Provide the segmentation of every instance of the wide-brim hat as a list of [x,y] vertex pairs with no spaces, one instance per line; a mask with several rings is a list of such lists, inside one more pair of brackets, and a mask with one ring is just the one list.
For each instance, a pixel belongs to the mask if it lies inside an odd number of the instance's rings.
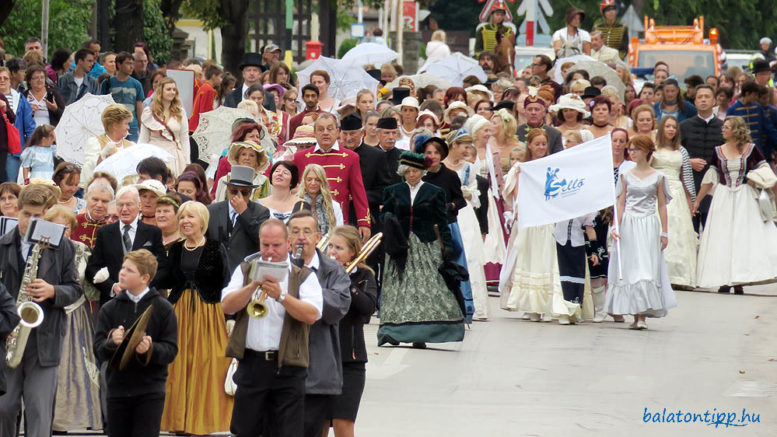
[[380,81],[381,79],[381,70],[379,69],[371,69],[366,71],[370,76],[376,80]]
[[267,84],[263,85],[264,90],[267,91],[276,90],[274,91],[278,92],[279,98],[282,98],[286,91],[286,90],[282,85],[275,83],[270,83],[272,84]]
[[501,109],[506,109],[511,112],[514,111],[515,106],[515,102],[511,100],[504,100],[499,102],[493,107],[493,111],[495,112]]
[[494,96],[492,91],[487,88],[486,86],[479,84],[472,86],[465,89],[466,93],[481,93],[485,94],[489,97],[489,101],[493,101]]
[[473,116],[473,110],[467,105],[463,102],[458,101],[450,104],[448,108],[445,110],[443,118],[444,122],[450,124],[451,120],[450,114],[454,111],[459,110],[463,110],[467,112],[467,117]]
[[267,68],[262,65],[262,56],[258,53],[245,53],[241,63],[238,68],[242,71],[246,66],[254,66],[258,67],[263,71]]
[[560,97],[557,103],[549,107],[549,111],[554,112],[559,112],[564,109],[569,109],[574,110],[582,114],[584,118],[588,118],[590,116],[590,112],[586,110],[586,106],[584,101],[580,97],[575,94],[565,94]]
[[254,174],[254,169],[247,166],[233,165],[226,183],[226,185],[230,185],[244,187],[257,188],[260,186],[253,184]]
[[425,154],[426,146],[430,143],[437,143],[442,146],[441,155],[441,160],[446,158],[448,154],[448,146],[445,140],[439,137],[432,137],[425,135],[417,135],[414,147],[414,150],[416,153]]
[[440,122],[437,116],[431,111],[427,109],[424,110],[419,112],[418,116],[416,118],[417,121],[421,119],[423,117],[431,117],[435,125],[435,126],[439,126]]
[[269,158],[266,152],[262,146],[250,140],[232,143],[229,149],[228,155],[228,161],[232,166],[239,165],[239,156],[242,149],[248,148],[256,152],[258,156],[257,167],[255,170],[258,172],[264,172],[269,164]]
[[392,96],[390,100],[394,105],[400,105],[405,98],[410,96],[410,92],[409,88],[401,87],[395,87],[392,91]]
[[582,98],[593,98],[598,96],[601,95],[601,90],[595,87],[591,86],[590,87],[586,87],[582,96]]
[[155,193],[159,198],[167,194],[167,191],[164,185],[159,181],[155,179],[148,179],[140,183],[135,185],[136,189],[140,192],[144,191],[151,191]]
[[283,145],[304,145],[315,144],[317,141],[314,135],[314,130],[313,126],[306,125],[302,125],[297,128],[292,139],[286,141]]

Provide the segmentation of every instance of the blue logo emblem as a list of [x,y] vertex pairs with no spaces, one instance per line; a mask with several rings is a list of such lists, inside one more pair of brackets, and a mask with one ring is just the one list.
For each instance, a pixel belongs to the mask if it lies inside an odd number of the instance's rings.
[[584,180],[583,178],[568,180],[560,178],[559,173],[560,169],[548,167],[546,172],[545,193],[545,200],[548,201],[548,200],[560,197],[567,197],[575,194],[581,190],[584,184]]

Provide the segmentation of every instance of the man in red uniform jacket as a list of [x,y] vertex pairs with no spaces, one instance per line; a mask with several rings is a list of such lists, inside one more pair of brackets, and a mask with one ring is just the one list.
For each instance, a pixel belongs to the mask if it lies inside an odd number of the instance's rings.
[[315,121],[314,130],[317,143],[315,147],[298,151],[294,156],[293,160],[302,175],[307,164],[319,164],[325,169],[332,196],[341,205],[344,217],[348,217],[350,199],[352,198],[356,214],[358,228],[364,242],[370,237],[370,212],[362,178],[359,157],[356,153],[348,149],[339,147],[337,140],[339,133],[336,119],[330,113],[321,113]]

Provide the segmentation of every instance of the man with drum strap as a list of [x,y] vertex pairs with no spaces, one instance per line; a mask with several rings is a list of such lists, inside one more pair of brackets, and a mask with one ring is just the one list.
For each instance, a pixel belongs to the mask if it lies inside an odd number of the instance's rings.
[[[235,314],[236,323],[226,350],[227,355],[237,358],[240,362],[233,379],[237,386],[230,431],[238,437],[271,436],[301,436],[303,432],[303,415],[306,377],[309,361],[308,342],[309,326],[321,318],[323,307],[322,291],[317,279],[309,270],[292,264],[289,255],[289,235],[286,227],[279,219],[269,219],[262,224],[259,231],[261,252],[250,257],[236,269],[229,284],[222,292],[222,308],[226,314]],[[283,281],[266,277],[264,282],[252,281],[249,275],[251,259],[260,258],[265,261],[288,263],[289,273]],[[251,318],[245,310],[259,286],[268,296],[263,302],[267,309],[265,317]]]

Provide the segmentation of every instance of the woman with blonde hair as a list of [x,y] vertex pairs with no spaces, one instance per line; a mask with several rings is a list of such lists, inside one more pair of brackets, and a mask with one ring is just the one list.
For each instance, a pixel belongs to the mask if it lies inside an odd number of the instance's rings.
[[516,147],[524,146],[516,137],[517,126],[517,122],[511,112],[504,108],[497,111],[490,119],[493,126],[493,134],[491,137],[490,144],[493,150],[501,156],[500,163],[504,175],[509,170],[509,157],[510,151]]
[[310,210],[318,225],[319,232],[323,235],[325,235],[336,226],[341,226],[344,222],[341,207],[339,203],[333,200],[324,168],[316,164],[310,164],[305,167],[301,178],[302,183],[297,195],[300,199],[295,205],[292,213],[302,209]]
[[696,284],[700,287],[719,287],[719,293],[729,293],[733,285],[735,294],[743,294],[743,285],[766,281],[773,282],[777,274],[777,230],[767,209],[759,207],[759,200],[767,201],[768,189],[774,190],[775,177],[767,161],[752,141],[746,122],[741,117],[730,116],[723,122],[722,135],[726,143],[716,148],[694,203],[694,214],[698,212],[699,203],[710,191],[714,192],[707,219],[700,241]]
[[182,239],[170,246],[168,257],[168,268],[157,276],[157,288],[171,288],[169,300],[173,305],[178,325],[178,354],[170,365],[166,388],[165,404],[161,425],[162,430],[178,433],[204,435],[228,429],[234,400],[224,392],[224,383],[231,360],[224,355],[228,340],[225,316],[221,306],[221,291],[230,280],[226,249],[219,241],[207,239],[206,233],[210,216],[207,206],[195,201],[187,201],[180,206],[177,217]]
[[693,174],[688,153],[681,143],[679,123],[675,117],[670,115],[665,115],[659,124],[657,135],[656,150],[652,156],[651,166],[663,173],[666,179],[671,195],[676,200],[667,204],[669,243],[664,252],[671,284],[688,289],[695,289],[697,236],[693,227],[691,211],[696,195]]
[[148,143],[157,146],[171,154],[172,158],[166,162],[176,178],[182,173],[185,166],[190,163],[190,150],[188,130],[188,119],[180,100],[176,83],[172,78],[164,77],[155,88],[152,104],[144,109],[140,117],[140,130],[139,143]]
[[446,43],[446,33],[442,30],[438,29],[432,33],[430,40],[427,44],[426,49],[426,55],[427,59],[426,62],[431,62],[447,58],[451,53],[449,46]]
[[613,86],[608,85],[603,88],[601,95],[609,99],[611,103],[610,122],[613,126],[627,129],[631,126],[632,121],[628,116],[624,114],[625,110],[624,106],[618,94],[618,90]]
[[[341,394],[333,396],[331,411],[324,426],[324,435],[328,435],[330,419],[336,437],[354,437],[354,425],[365,384],[366,376],[365,366],[368,356],[365,344],[363,325],[367,324],[376,307],[377,299],[377,284],[373,270],[361,261],[350,274],[351,285],[350,290],[351,302],[348,311],[339,322],[339,336],[343,375],[343,381]],[[357,229],[352,226],[339,226],[331,230],[331,236],[326,254],[344,267],[348,267],[362,250],[361,238]]]
[[133,118],[133,114],[124,106],[120,104],[111,104],[104,109],[101,118],[104,128],[105,134],[93,137],[87,139],[84,145],[84,161],[81,169],[80,188],[86,188],[86,182],[90,180],[95,167],[103,160],[117,152],[135,144],[135,143],[126,139],[130,128],[129,125]]
[[647,135],[654,139],[656,138],[656,120],[655,111],[651,105],[643,104],[633,109],[631,115],[633,121],[632,125],[628,130],[630,136],[641,135]]
[[[62,339],[62,354],[57,372],[57,387],[54,411],[53,431],[64,432],[80,429],[94,428],[102,426],[99,386],[97,382],[98,368],[92,353],[93,347],[94,330],[89,303],[83,294],[77,301],[64,308],[66,316],[65,328]],[[65,237],[70,239],[75,247],[75,261],[79,283],[84,287],[93,287],[84,280],[86,265],[92,252],[87,245],[72,238],[71,233],[76,230],[78,223],[75,215],[71,209],[61,205],[53,205],[42,218],[44,220],[65,226]]]

